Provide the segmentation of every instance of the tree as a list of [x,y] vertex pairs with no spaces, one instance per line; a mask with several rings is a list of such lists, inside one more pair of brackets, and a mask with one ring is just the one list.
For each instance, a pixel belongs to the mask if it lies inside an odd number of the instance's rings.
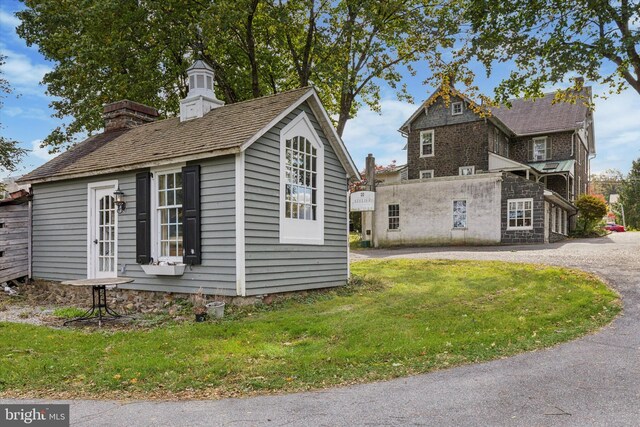
[[611,194],[620,194],[622,188],[624,184],[624,176],[622,172],[616,169],[608,169],[598,174],[592,174],[589,179],[591,188],[591,193],[596,194],[602,194],[607,202],[608,201]]
[[74,117],[68,125],[62,125],[44,140],[52,150],[63,149],[73,143],[76,134],[93,132],[102,128],[102,105],[115,100],[126,98],[155,107],[165,116],[175,115],[186,90],[185,70],[196,57],[201,57],[214,68],[218,96],[228,104],[312,84],[316,86],[331,116],[335,118],[339,134],[363,104],[379,109],[380,81],[402,92],[399,68],[419,59],[426,59],[436,66],[440,61],[438,48],[452,45],[459,17],[452,9],[426,0],[237,0],[166,0],[159,2],[144,0],[89,0],[82,2],[61,2],[57,0],[23,0],[27,8],[17,14],[22,21],[17,33],[31,45],[36,43],[45,57],[55,62],[54,70],[43,77],[49,93],[57,98],[52,103],[56,118]]
[[[15,171],[22,157],[26,154],[26,150],[19,146],[19,142],[0,135],[0,170],[5,170],[11,172]],[[5,64],[6,56],[0,54],[0,108],[1,110],[4,104],[3,99],[13,91],[8,81],[2,77],[2,66]],[[3,127],[0,122],[0,131]]]
[[607,206],[604,200],[604,198],[586,194],[583,194],[576,199],[576,206],[578,209],[579,217],[583,225],[583,231],[586,235],[587,231],[593,230],[596,225],[607,213]]
[[632,166],[623,186],[620,193],[620,201],[623,205],[625,214],[626,223],[635,229],[640,229],[640,157],[632,162]]
[[[640,3],[636,0],[623,0],[616,2],[605,0],[543,0],[539,1],[521,0],[506,1],[500,0],[469,0],[466,16],[471,25],[472,54],[484,64],[489,75],[494,63],[513,61],[515,70],[495,89],[498,101],[506,103],[510,95],[523,94],[528,97],[539,97],[546,85],[562,82],[568,73],[577,73],[592,81],[609,86],[611,92],[619,92],[628,86],[640,93],[640,57],[638,50],[640,39],[637,23],[640,18]],[[576,80],[573,89],[581,89],[581,83]]]

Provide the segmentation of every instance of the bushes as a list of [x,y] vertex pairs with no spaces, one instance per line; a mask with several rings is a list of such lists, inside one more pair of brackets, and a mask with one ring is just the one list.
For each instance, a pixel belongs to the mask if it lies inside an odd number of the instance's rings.
[[607,206],[603,198],[591,195],[583,194],[577,198],[576,203],[578,210],[578,224],[577,231],[583,235],[589,235],[596,231],[597,226],[601,222],[603,217],[607,214]]

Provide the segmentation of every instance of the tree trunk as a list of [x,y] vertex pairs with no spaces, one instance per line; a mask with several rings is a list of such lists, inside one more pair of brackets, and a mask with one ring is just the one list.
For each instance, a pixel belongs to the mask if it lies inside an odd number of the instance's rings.
[[255,38],[253,32],[253,20],[260,0],[253,0],[247,19],[246,37],[248,58],[249,58],[251,68],[252,94],[254,98],[260,97],[261,93],[259,85],[259,74],[255,49]]

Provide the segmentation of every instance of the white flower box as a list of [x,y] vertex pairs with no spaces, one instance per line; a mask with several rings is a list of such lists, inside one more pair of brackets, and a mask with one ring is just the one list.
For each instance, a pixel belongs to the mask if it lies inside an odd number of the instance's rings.
[[178,264],[176,265],[141,265],[142,268],[146,275],[171,276],[182,276],[185,270],[186,264]]

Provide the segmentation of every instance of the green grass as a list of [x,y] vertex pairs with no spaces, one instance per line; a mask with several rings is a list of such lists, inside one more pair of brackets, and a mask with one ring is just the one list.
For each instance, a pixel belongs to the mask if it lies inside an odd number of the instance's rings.
[[211,391],[218,396],[303,390],[392,378],[463,364],[489,360],[548,346],[580,336],[609,322],[620,310],[616,294],[594,277],[566,269],[494,262],[431,261],[417,260],[371,260],[352,264],[352,272],[359,277],[347,288],[294,297],[267,307],[235,309],[225,320],[211,323],[175,323],[145,330],[117,331],[86,331],[68,328],[59,330],[23,324],[0,323],[0,396],[149,397],[177,396],[200,397]]
[[353,250],[362,249],[360,244],[361,242],[361,233],[351,232],[349,234],[349,246],[351,250]]
[[52,315],[59,318],[64,319],[73,319],[84,315],[86,311],[76,307],[61,307],[53,310]]

